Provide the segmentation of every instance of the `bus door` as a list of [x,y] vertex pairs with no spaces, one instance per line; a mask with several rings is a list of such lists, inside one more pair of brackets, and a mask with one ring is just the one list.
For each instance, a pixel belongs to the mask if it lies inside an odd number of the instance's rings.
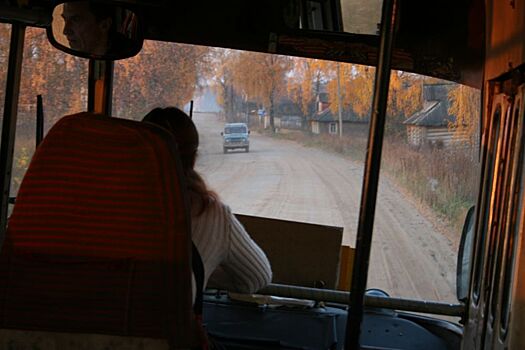
[[472,281],[468,309],[469,315],[464,334],[464,349],[493,349],[496,344],[503,345],[508,321],[509,304],[505,304],[510,298],[509,290],[512,277],[506,269],[512,270],[515,238],[517,232],[516,217],[521,204],[520,177],[523,152],[521,148],[523,129],[523,120],[519,116],[522,99],[506,82],[491,83],[487,97],[489,116],[484,123],[484,132],[483,173],[477,215],[478,215],[476,244],[473,256]]
[[[525,210],[523,210],[525,197],[525,126],[522,126],[517,139],[519,150],[516,163],[517,170],[516,187],[513,192],[512,201],[515,205],[511,214],[510,229],[503,257],[504,263],[502,267],[503,273],[500,316],[500,333],[497,342],[497,349],[518,349],[525,348],[525,339],[521,334],[521,328],[525,321],[525,315],[522,310],[525,306],[525,282],[524,253],[522,244],[525,219]],[[519,123],[523,125],[525,117],[525,83],[522,83],[518,90],[513,115],[519,119]]]

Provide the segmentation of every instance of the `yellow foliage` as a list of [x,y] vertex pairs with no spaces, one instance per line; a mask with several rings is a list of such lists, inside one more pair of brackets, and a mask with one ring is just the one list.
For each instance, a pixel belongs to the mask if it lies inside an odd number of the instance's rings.
[[375,68],[366,66],[357,65],[353,65],[352,70],[352,80],[345,82],[345,89],[348,91],[347,96],[348,104],[357,115],[359,117],[363,118],[369,115],[372,101],[374,77]]
[[[26,31],[24,49],[24,54],[19,101],[19,107],[21,120],[28,117],[33,118],[33,113],[27,114],[28,111],[35,111],[36,99],[37,94],[43,96],[44,107],[46,121],[53,122],[65,115],[85,110],[87,98],[87,60],[69,55],[55,49],[50,45],[44,29],[40,28],[28,27]],[[7,35],[2,30],[1,35]],[[7,38],[1,37],[0,41]]]
[[233,71],[233,81],[235,88],[250,100],[256,101],[270,108],[279,96],[283,95],[286,90],[287,86],[285,77],[291,67],[291,62],[288,57],[276,55],[248,52],[242,52],[236,57],[235,64],[235,68]]
[[115,96],[120,96],[115,102],[118,115],[139,119],[147,112],[154,107],[173,105],[181,108],[193,98],[197,86],[200,72],[206,65],[206,56],[209,49],[204,47],[189,45],[167,43],[163,42],[145,41],[142,51],[136,56],[126,60],[116,61],[115,66]]
[[320,89],[321,84],[330,76],[334,75],[335,62],[312,59],[294,58],[291,73],[288,79],[288,90],[290,98],[301,107],[302,112],[306,115],[310,113],[309,108],[314,101]]
[[393,71],[391,74],[390,82],[388,111],[391,116],[401,116],[405,119],[422,108],[422,99],[421,99],[423,79],[418,75],[397,71]]
[[459,85],[449,92],[450,106],[448,110],[448,113],[456,116],[456,122],[448,126],[456,132],[454,134],[456,138],[466,139],[473,144],[478,136],[480,113],[480,91],[463,85]]

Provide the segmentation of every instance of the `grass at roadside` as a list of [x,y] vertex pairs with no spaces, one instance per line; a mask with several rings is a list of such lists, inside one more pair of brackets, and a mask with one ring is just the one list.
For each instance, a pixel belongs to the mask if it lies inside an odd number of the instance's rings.
[[473,150],[460,145],[456,148],[431,148],[413,149],[402,143],[387,140],[383,159],[384,169],[415,197],[422,201],[429,206],[439,215],[445,218],[457,232],[460,232],[467,210],[475,203],[478,190],[478,180],[479,166]]

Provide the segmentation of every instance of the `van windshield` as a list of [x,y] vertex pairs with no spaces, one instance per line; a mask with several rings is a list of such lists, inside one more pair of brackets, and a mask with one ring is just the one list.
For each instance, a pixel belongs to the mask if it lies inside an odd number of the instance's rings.
[[243,133],[247,133],[246,127],[244,126],[228,126],[230,127],[225,127],[225,134],[234,134]]

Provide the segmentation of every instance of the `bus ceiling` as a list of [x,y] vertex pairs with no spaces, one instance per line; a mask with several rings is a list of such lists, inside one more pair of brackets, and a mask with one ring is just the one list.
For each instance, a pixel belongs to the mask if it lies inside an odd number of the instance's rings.
[[[372,66],[377,66],[379,40],[378,31],[382,0],[268,0],[253,2],[242,0],[195,0],[189,1],[147,0],[130,0],[118,2],[102,1],[125,6],[140,16],[145,39],[174,42],[332,60]],[[484,0],[445,0],[438,2],[432,7],[430,3],[418,0],[403,0],[397,9],[398,23],[392,59],[392,69],[401,70],[449,80],[480,88],[482,79],[483,37],[484,24],[483,19]],[[12,5],[13,1],[0,0],[0,20],[12,22],[16,20],[25,19],[26,24],[40,26],[45,25],[46,14],[50,19],[55,2],[44,0],[17,1],[25,6],[16,7]]]
[[[378,27],[382,0],[342,0],[338,2],[341,7],[347,6],[354,7],[363,15],[367,13],[356,7],[372,7],[373,2],[378,3],[377,14],[376,31],[357,28],[337,23],[331,25],[332,29],[309,27],[301,15],[300,5],[298,11],[289,10],[297,4],[309,3],[313,1],[277,0],[258,1],[259,7],[242,0],[212,1],[186,1],[182,6],[173,4],[171,11],[156,12],[152,8],[145,18],[146,38],[203,45],[333,60],[365,65],[376,66],[379,46]],[[482,20],[483,0],[447,0],[436,2],[433,8],[428,2],[416,0],[403,0],[398,9],[398,24],[391,68],[450,80],[476,87],[481,87],[483,47],[483,25]],[[346,27],[350,27],[351,32],[346,32]],[[202,8],[210,9],[203,13]]]

